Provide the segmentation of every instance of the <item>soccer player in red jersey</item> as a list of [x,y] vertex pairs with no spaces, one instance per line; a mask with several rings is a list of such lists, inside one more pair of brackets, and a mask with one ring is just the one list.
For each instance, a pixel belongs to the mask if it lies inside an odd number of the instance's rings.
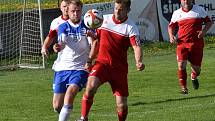
[[45,39],[41,52],[43,54],[47,57],[48,55],[48,48],[52,42],[55,37],[57,37],[58,27],[61,24],[65,22],[69,19],[68,12],[68,4],[69,0],[62,0],[60,5],[60,9],[62,13],[63,14],[53,20],[51,23],[51,24],[50,28],[49,33]]
[[[176,51],[178,66],[178,76],[179,82],[181,89],[182,94],[188,94],[187,83],[187,72],[186,70],[187,62],[188,60],[191,64],[191,78],[194,90],[199,88],[199,83],[197,77],[198,76],[200,75],[202,59],[203,57],[203,52],[204,42],[203,38],[212,25],[213,23],[209,16],[207,14],[205,10],[201,7],[193,4],[195,2],[192,0],[180,0],[181,2],[181,8],[180,8],[173,13],[171,20],[168,27],[168,31],[171,44],[172,43],[177,43],[177,53]],[[178,38],[174,35],[177,25],[178,27]],[[205,24],[204,26],[202,25]]]
[[[92,68],[91,72],[89,75],[87,84],[85,92],[82,99],[82,104],[81,119],[76,121],[88,121],[88,114],[93,103],[93,98],[97,90],[103,83],[108,82],[111,86],[113,94],[116,100],[116,105],[118,116],[118,121],[125,121],[127,116],[128,110],[127,99],[128,95],[128,85],[127,76],[128,70],[127,55],[127,51],[130,45],[133,47],[134,51],[135,59],[136,63],[136,67],[138,71],[142,71],[145,67],[145,66],[142,60],[142,54],[141,43],[139,37],[139,32],[136,25],[134,23],[128,16],[130,10],[131,0],[115,0],[114,14],[103,15],[104,19],[103,23],[101,27],[97,29],[97,35],[99,43],[98,55],[95,63]],[[88,63],[92,62],[92,58],[89,58]]]

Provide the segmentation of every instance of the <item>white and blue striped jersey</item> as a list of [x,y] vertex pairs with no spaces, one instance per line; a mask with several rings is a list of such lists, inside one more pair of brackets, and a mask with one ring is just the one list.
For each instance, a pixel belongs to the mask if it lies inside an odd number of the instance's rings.
[[62,44],[62,48],[60,52],[58,52],[58,56],[54,63],[52,68],[56,71],[71,70],[84,70],[84,65],[86,64],[90,50],[90,46],[91,44],[90,39],[86,36],[86,32],[88,29],[85,25],[83,21],[77,24],[73,24],[69,19],[68,21],[60,25],[58,29],[58,43]]

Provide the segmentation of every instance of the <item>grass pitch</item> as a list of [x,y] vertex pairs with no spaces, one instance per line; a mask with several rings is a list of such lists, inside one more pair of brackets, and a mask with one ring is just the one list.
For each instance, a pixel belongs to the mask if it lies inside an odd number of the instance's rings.
[[[173,48],[168,49],[145,47],[144,60],[146,67],[143,72],[136,71],[134,60],[133,51],[129,51],[129,90],[130,94],[128,99],[129,113],[127,121],[215,121],[215,82],[214,84],[215,77],[215,66],[214,68],[215,61],[215,48],[214,43],[205,47],[201,76],[199,78],[200,82],[200,86],[199,90],[194,90],[188,75],[188,81],[189,95],[181,95],[177,79],[177,69],[175,53]],[[28,69],[20,69],[13,71],[0,71],[0,121],[57,121],[57,115],[52,108],[52,87],[53,71],[50,69],[40,69],[36,70]],[[100,87],[95,97],[94,104],[90,113],[89,119],[92,121],[117,121],[117,115],[115,111],[115,100],[112,94],[109,84],[105,84]],[[73,121],[80,116],[81,97],[84,91],[81,91],[75,99],[74,108],[70,121]],[[189,64],[187,70],[189,76],[190,73]]]

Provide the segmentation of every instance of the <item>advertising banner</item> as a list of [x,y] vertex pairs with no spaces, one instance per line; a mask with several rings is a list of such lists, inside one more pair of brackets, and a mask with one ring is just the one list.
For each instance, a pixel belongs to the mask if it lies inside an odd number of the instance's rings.
[[130,14],[131,18],[136,22],[134,23],[138,26],[140,33],[142,41],[143,40],[155,41],[159,41],[159,31],[157,13],[156,4],[156,0],[133,0],[131,6],[131,10]]
[[114,6],[113,2],[108,2],[104,3],[100,3],[90,4],[85,4],[83,7],[83,12],[81,13],[85,14],[88,10],[92,9],[96,9],[100,11],[104,14],[109,14],[113,13],[114,7]]

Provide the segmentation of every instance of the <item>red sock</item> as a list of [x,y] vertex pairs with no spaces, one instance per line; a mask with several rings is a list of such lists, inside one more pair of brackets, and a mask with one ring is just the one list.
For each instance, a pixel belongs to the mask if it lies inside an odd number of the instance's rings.
[[196,79],[198,75],[197,74],[196,72],[192,71],[191,74],[191,79],[194,80]]
[[118,112],[118,117],[119,121],[125,121],[128,113],[128,108],[127,108],[121,112]]
[[186,88],[187,86],[187,74],[186,70],[178,70],[178,76],[179,82],[181,87]]
[[84,119],[87,119],[88,115],[89,112],[93,103],[93,97],[89,97],[85,95],[83,95],[82,100],[82,110],[81,113],[83,118],[84,116]]

